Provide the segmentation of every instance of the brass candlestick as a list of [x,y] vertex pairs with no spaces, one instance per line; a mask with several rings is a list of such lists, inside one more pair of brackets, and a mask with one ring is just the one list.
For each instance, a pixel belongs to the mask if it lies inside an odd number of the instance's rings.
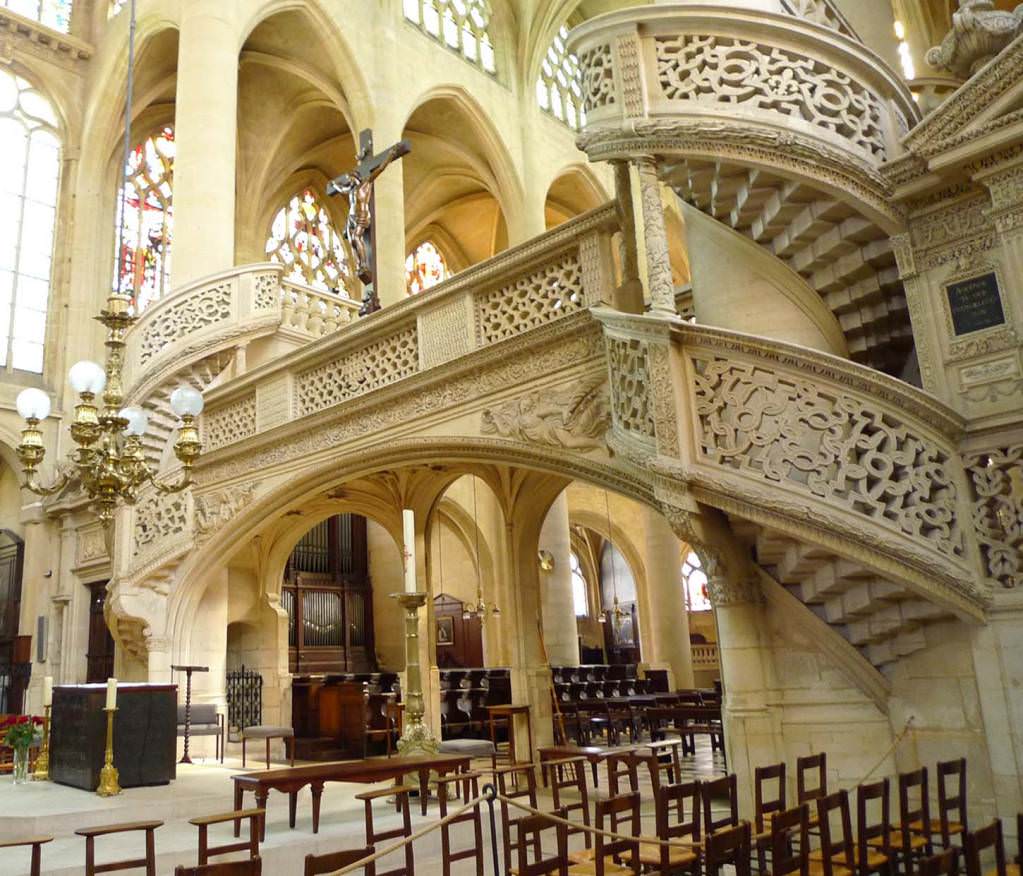
[[122,792],[118,782],[118,771],[113,765],[113,732],[114,714],[117,710],[116,707],[105,709],[107,716],[107,733],[105,759],[105,764],[100,773],[100,781],[96,793],[102,797],[116,796]]
[[47,705],[44,708],[44,714],[43,735],[40,753],[37,758],[35,770],[33,774],[33,779],[37,781],[45,781],[49,780],[49,748],[50,720],[51,706]]
[[396,744],[401,755],[435,754],[440,744],[428,726],[423,721],[425,711],[419,655],[418,611],[426,604],[427,594],[422,592],[391,594],[406,611],[406,671],[405,710],[402,735]]

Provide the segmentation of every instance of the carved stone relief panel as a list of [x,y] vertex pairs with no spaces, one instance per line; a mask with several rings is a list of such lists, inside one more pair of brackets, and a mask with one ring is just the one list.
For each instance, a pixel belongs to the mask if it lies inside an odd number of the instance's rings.
[[139,362],[144,365],[170,344],[208,326],[230,319],[233,282],[225,281],[205,289],[201,294],[191,294],[180,302],[164,309],[156,320],[145,326],[139,354]]
[[972,490],[973,520],[987,573],[992,583],[1003,588],[1015,588],[1023,584],[1023,444],[964,455],[964,463],[968,472]]
[[492,434],[526,443],[581,450],[597,449],[604,446],[609,419],[609,410],[606,382],[602,379],[559,389],[541,389],[483,410],[480,430],[483,435]]
[[201,435],[206,450],[211,451],[256,434],[256,393],[252,392],[241,399],[224,407],[209,411],[203,415],[201,422]]
[[610,337],[606,340],[611,381],[612,408],[616,425],[625,432],[651,439],[655,437],[653,411],[649,395],[650,379],[647,344],[637,339],[623,339]]

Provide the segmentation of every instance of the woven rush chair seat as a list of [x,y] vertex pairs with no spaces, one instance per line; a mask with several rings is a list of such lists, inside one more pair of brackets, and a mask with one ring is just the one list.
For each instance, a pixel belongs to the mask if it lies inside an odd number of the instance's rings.
[[481,739],[464,738],[460,739],[452,739],[441,742],[438,751],[442,754],[450,754],[467,755],[471,757],[490,758],[495,754],[496,749],[494,743],[489,740]]
[[[682,867],[696,862],[699,858],[699,851],[690,844],[688,849],[683,848],[671,847],[668,851],[670,865],[674,867]],[[658,867],[661,863],[661,847],[654,843],[641,843],[638,856],[641,864],[645,867]],[[631,852],[624,852],[621,857],[623,861],[631,861]]]
[[290,765],[294,767],[294,730],[291,726],[253,725],[242,729],[241,733],[242,749],[242,767],[246,766],[246,744],[248,740],[259,739],[265,740],[266,744],[265,760],[267,769],[270,769],[270,740],[275,739],[281,739],[285,740],[286,751],[290,752]]

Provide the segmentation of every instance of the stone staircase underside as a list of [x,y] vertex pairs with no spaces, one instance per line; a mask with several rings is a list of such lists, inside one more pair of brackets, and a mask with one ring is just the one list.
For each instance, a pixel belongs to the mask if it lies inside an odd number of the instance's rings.
[[737,164],[695,159],[672,159],[662,166],[662,177],[683,200],[760,244],[804,278],[821,296],[837,318],[845,334],[852,359],[898,375],[912,346],[912,332],[904,293],[890,239],[878,225],[858,213],[850,204],[829,197],[818,189],[764,169]]
[[820,547],[795,541],[789,537],[747,521],[732,518],[732,528],[743,543],[748,545],[756,562],[823,621],[838,632],[880,671],[884,672],[900,659],[926,647],[925,625],[954,617],[948,609],[926,600],[905,585],[881,578],[874,570],[835,555]]

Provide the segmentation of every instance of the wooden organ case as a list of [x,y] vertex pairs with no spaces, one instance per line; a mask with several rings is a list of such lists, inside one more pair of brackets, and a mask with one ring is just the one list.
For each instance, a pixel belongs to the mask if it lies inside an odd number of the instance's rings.
[[372,589],[369,576],[366,519],[358,515],[342,514],[324,520],[306,533],[293,550],[286,569],[282,592],[282,604],[289,616],[289,665],[291,673],[362,673],[376,671],[373,631]]

